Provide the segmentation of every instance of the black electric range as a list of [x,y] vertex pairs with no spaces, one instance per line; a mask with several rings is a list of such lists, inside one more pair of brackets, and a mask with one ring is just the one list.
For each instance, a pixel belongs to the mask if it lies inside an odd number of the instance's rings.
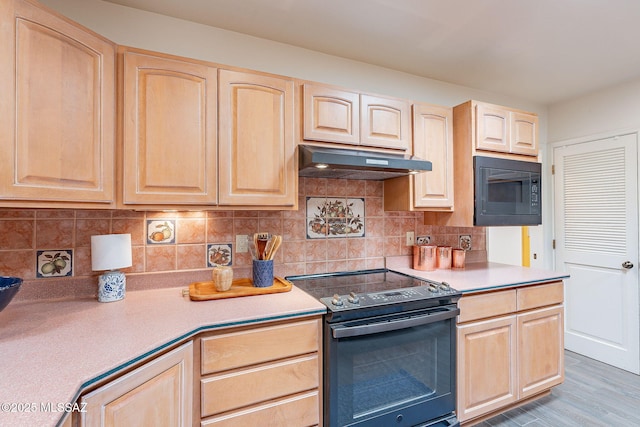
[[321,301],[328,309],[327,321],[333,321],[345,320],[431,307],[454,304],[459,300],[461,293],[445,282],[438,282],[420,279],[386,269],[372,269],[366,270],[309,275],[289,276],[287,279],[306,292]]
[[461,293],[445,283],[422,280],[385,269],[286,277],[295,285],[321,301],[327,308],[323,324],[323,418],[325,427],[377,427],[382,426],[409,427],[450,427],[459,426],[455,411],[456,363],[456,317],[459,313],[457,306]]

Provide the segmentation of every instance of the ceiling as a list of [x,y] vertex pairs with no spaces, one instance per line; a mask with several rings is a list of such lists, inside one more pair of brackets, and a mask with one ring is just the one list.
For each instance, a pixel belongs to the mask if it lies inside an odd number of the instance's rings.
[[636,0],[106,0],[111,2],[359,61],[438,80],[524,99],[544,105],[553,103],[636,78],[640,76],[640,1]]

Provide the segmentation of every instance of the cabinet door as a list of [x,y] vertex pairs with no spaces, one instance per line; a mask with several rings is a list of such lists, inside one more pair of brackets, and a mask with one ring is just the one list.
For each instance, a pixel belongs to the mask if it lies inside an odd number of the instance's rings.
[[366,146],[389,148],[401,150],[410,155],[412,150],[411,119],[411,106],[409,102],[396,99],[392,99],[367,95],[360,95],[360,121],[361,135],[360,144]]
[[297,205],[297,162],[295,156],[294,123],[294,84],[292,80],[258,74],[225,70],[219,71],[219,205],[279,206],[293,207]]
[[0,143],[3,152],[0,158],[0,198],[12,200],[54,202],[88,202],[100,206],[108,206],[114,202],[115,92],[115,49],[112,43],[32,3],[19,0],[3,1],[0,19]]
[[452,124],[452,109],[444,107],[425,104],[413,104],[413,154],[418,157],[432,162],[432,171],[418,174],[412,177],[414,181],[414,204],[416,208],[432,207],[453,209],[454,202],[453,197],[453,147]]
[[476,105],[476,149],[494,151],[508,153],[510,150],[510,121],[509,112],[505,109],[479,103]]
[[81,426],[147,426],[186,427],[192,425],[193,364],[193,344],[189,342],[88,394],[81,398],[81,402],[86,403],[86,412],[81,414]]
[[563,309],[562,305],[549,308],[538,310],[524,314],[518,316],[519,394],[520,399],[531,396],[563,382],[564,378]]
[[529,114],[516,112],[511,112],[510,116],[511,136],[511,142],[510,149],[512,153],[529,155],[534,156],[538,156],[538,116]]
[[303,139],[310,140],[352,144],[357,145],[360,140],[359,114],[360,114],[359,94],[353,92],[312,84],[303,84]]
[[457,408],[457,414],[460,421],[466,420],[482,415],[511,403],[517,399],[516,372],[516,315],[458,326],[458,331]]
[[217,203],[216,94],[216,69],[199,63],[130,50],[123,52],[124,67],[123,178],[123,203],[128,204],[191,204],[212,205]]

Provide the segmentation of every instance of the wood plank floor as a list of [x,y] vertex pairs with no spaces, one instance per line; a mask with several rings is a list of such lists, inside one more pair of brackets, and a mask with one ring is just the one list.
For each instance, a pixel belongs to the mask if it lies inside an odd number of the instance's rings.
[[495,417],[478,424],[479,427],[515,427],[519,426],[536,427],[607,427],[611,426],[640,427],[640,376],[622,370],[569,351],[565,351],[565,382],[553,389],[551,394],[538,400]]

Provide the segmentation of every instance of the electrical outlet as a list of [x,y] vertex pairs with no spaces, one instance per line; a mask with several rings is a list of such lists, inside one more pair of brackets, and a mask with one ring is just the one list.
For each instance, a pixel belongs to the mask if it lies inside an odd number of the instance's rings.
[[414,246],[415,234],[413,231],[408,231],[406,234],[406,246]]
[[466,251],[471,250],[472,246],[472,240],[471,235],[459,235],[459,247],[464,250]]
[[236,253],[246,253],[248,250],[248,236],[246,235],[236,235]]
[[417,236],[416,239],[416,244],[419,245],[426,245],[431,243],[431,236],[426,235],[424,236]]

